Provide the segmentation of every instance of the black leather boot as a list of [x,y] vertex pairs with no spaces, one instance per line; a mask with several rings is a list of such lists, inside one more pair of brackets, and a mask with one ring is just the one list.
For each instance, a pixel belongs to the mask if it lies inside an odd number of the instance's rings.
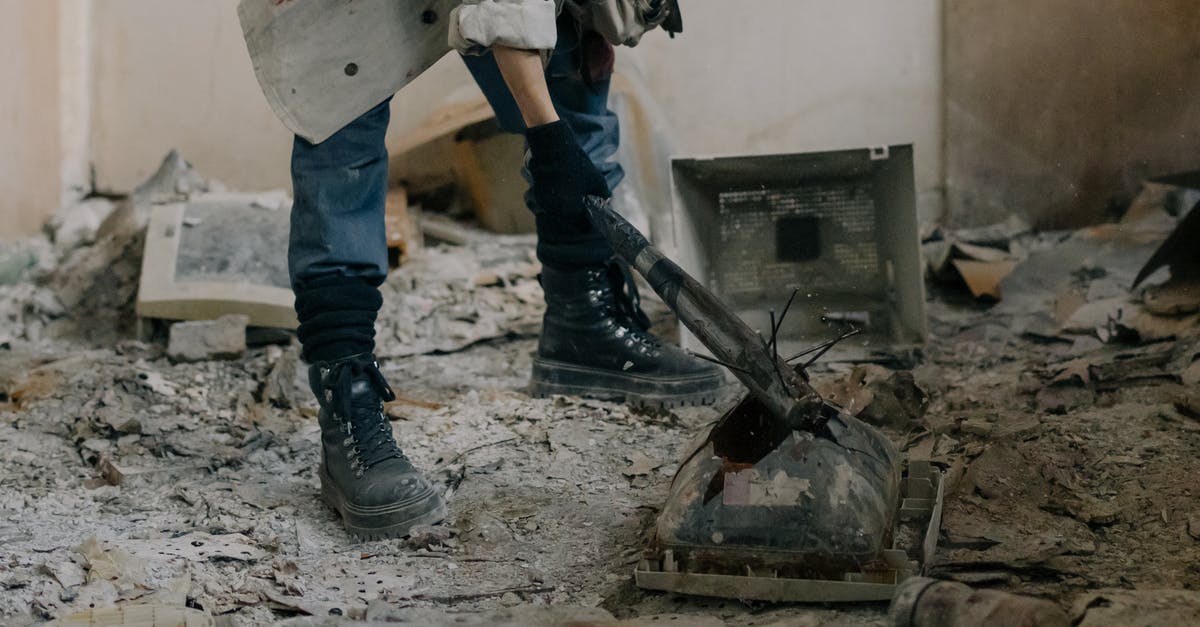
[[333,361],[313,364],[309,371],[310,385],[320,404],[319,422],[322,434],[322,455],[319,471],[322,498],[340,514],[347,531],[360,539],[368,540],[406,536],[413,526],[439,522],[447,516],[445,504],[428,480],[410,463],[396,443],[382,404],[395,398],[371,354],[361,354]]
[[539,397],[554,394],[572,395],[665,408],[683,405],[713,403],[725,381],[723,372],[719,367],[691,356],[676,346],[665,343],[648,332],[650,322],[640,307],[636,288],[625,265],[613,262],[572,271],[544,267],[541,278],[547,306],[537,354],[534,360],[530,390]]

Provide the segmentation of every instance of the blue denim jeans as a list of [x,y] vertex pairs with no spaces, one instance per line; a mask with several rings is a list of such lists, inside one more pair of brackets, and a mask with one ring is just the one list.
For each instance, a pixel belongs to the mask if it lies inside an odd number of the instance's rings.
[[[388,268],[384,217],[388,170],[384,139],[390,117],[389,102],[383,102],[317,146],[296,137],[291,164],[295,199],[291,216],[291,231],[288,255],[291,283],[299,298],[308,286],[338,277],[378,287],[384,281]],[[623,177],[622,167],[611,159],[617,151],[619,132],[617,116],[608,109],[609,77],[583,76],[584,55],[576,25],[566,17],[559,21],[558,43],[546,70],[551,97],[560,116],[570,126],[583,149],[614,189]],[[491,54],[463,59],[493,108],[501,127],[508,132],[523,133],[525,124]],[[595,248],[608,246],[592,238],[576,252],[581,260],[608,256]],[[539,217],[539,236],[545,236],[543,224],[553,223],[553,209],[536,207],[527,194],[526,202]]]

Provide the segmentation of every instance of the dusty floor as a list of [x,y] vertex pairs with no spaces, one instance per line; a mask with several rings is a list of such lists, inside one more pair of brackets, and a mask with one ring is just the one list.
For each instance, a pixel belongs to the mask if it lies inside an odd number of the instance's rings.
[[[172,365],[150,355],[109,351],[57,360],[43,368],[46,397],[24,396],[20,410],[3,413],[0,435],[6,453],[0,463],[0,586],[0,614],[6,622],[61,615],[69,609],[156,594],[255,622],[303,613],[359,615],[376,598],[391,606],[485,608],[529,602],[607,607],[617,615],[692,613],[721,616],[740,624],[758,624],[782,611],[638,593],[629,579],[683,443],[715,415],[711,409],[645,414],[607,403],[529,397],[523,393],[533,340],[489,342],[455,354],[409,358],[385,364],[385,371],[402,397],[441,407],[394,406],[396,434],[414,460],[451,491],[449,533],[422,547],[399,541],[361,544],[350,541],[316,495],[317,429],[305,412],[238,400],[254,391],[272,368],[265,348],[238,362]],[[89,537],[133,555],[115,555],[118,580],[80,586],[79,547]],[[193,545],[218,541],[206,534],[252,546],[252,556],[201,554]],[[96,459],[112,459],[127,475],[119,488],[97,479]],[[848,625],[878,617],[877,608],[846,614]],[[276,365],[295,357],[291,350],[277,357]]]
[[[781,615],[864,624],[878,622],[882,607],[848,609],[775,608],[640,593],[630,581],[682,447],[720,413],[716,407],[673,412],[641,412],[603,402],[531,398],[524,392],[541,308],[529,238],[501,238],[467,247],[431,249],[419,261],[394,273],[384,290],[389,300],[380,322],[382,367],[402,400],[389,408],[397,438],[415,462],[447,489],[452,519],[410,541],[354,543],[317,496],[318,431],[295,345],[260,345],[238,360],[172,364],[161,341],[128,340],[129,325],[118,317],[63,313],[48,295],[62,279],[0,288],[8,313],[0,377],[0,622],[22,624],[129,601],[190,605],[242,624],[338,617],[402,619],[405,608],[489,609],[528,604],[603,607],[618,616],[679,614],[726,618],[735,624],[769,624]],[[84,302],[93,284],[115,294],[101,304],[119,312],[131,292],[122,272],[134,247],[119,238],[94,245],[96,255],[112,254],[120,263],[89,263],[95,276],[79,287]]]
[[[577,399],[533,399],[524,392],[540,305],[526,240],[514,239],[440,251],[389,279],[389,307],[381,323],[383,368],[402,400],[390,407],[398,442],[450,494],[451,520],[406,541],[355,543],[316,496],[317,429],[294,345],[260,345],[238,360],[172,364],[161,343],[124,340],[112,321],[71,317],[45,299],[45,287],[6,286],[8,336],[0,357],[0,622],[19,625],[131,600],[187,604],[247,625],[287,619],[302,624],[351,618],[404,619],[405,613],[429,607],[463,611],[546,604],[604,608],[619,618],[673,615],[740,625],[884,625],[884,605],[849,607],[775,606],[640,592],[630,581],[684,446],[721,413],[719,406],[656,413]],[[1050,598],[1068,608],[1095,589],[1200,589],[1200,433],[1193,375],[1200,342],[1189,326],[1168,341],[1113,343],[1032,332],[1023,313],[938,297],[930,303],[931,338],[911,374],[928,401],[907,414],[889,414],[885,431],[904,449],[918,448],[945,468],[951,483],[935,575]],[[818,373],[834,388],[851,374],[851,365],[833,363]],[[866,378],[884,381],[891,373],[873,367]]]

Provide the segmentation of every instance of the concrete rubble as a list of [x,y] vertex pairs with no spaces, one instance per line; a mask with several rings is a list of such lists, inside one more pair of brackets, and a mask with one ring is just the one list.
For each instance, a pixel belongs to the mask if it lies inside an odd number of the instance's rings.
[[75,204],[60,208],[47,223],[45,230],[60,255],[83,245],[93,244],[100,227],[117,206],[112,199],[101,197],[85,199]]
[[542,293],[537,278],[540,268],[533,255],[533,236],[496,236],[472,243],[473,255],[463,255],[457,247],[435,246],[393,272],[383,287],[384,307],[379,316],[377,355],[382,358],[397,358],[430,353],[451,353],[484,341],[508,337],[534,337],[540,328]]
[[1069,623],[1065,612],[1051,601],[1016,595],[994,590],[975,590],[961,583],[912,576],[902,584],[889,608],[889,618],[895,627],[1069,627]]
[[[653,523],[687,443],[736,400],[732,395],[716,407],[650,412],[581,399],[534,399],[524,392],[542,308],[530,239],[471,232],[461,245],[433,245],[391,274],[379,327],[381,364],[399,398],[387,408],[398,440],[449,496],[451,519],[404,541],[354,543],[317,498],[318,429],[295,342],[252,346],[217,359],[180,360],[165,343],[133,340],[133,309],[146,204],[216,187],[175,158],[171,175],[115,204],[93,234],[89,217],[63,237],[40,236],[28,248],[49,252],[0,289],[0,602],[0,623],[22,624],[139,605],[196,613],[240,624],[340,625],[358,619],[415,624],[555,624],[585,618],[593,624],[886,625],[885,606],[820,607],[760,605],[649,593],[633,587],[631,573],[649,545]],[[984,307],[958,283],[935,291],[929,304],[931,336],[912,370],[848,363],[817,363],[813,383],[883,430],[900,449],[931,460],[948,474],[943,533],[931,576],[1053,601],[1079,624],[1120,624],[1130,617],[1162,617],[1141,625],[1194,621],[1200,574],[1200,516],[1193,478],[1200,475],[1200,424],[1194,395],[1200,352],[1200,326],[1187,314],[1146,314],[1128,285],[1174,223],[1167,220],[1119,229],[1099,227],[1077,233],[972,235],[965,242],[1007,241],[1016,264],[1000,284],[1000,302]],[[1102,316],[1079,310],[1111,298],[1132,304]]]
[[241,356],[246,350],[246,329],[250,318],[244,315],[230,314],[211,321],[178,322],[171,325],[167,349],[167,356],[174,362],[195,362],[219,359],[234,359]]

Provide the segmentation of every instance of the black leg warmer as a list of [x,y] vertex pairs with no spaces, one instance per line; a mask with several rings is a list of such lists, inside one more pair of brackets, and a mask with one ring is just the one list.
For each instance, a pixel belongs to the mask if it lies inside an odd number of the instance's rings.
[[602,264],[612,256],[612,250],[603,235],[592,226],[583,202],[585,195],[609,197],[611,193],[604,177],[580,147],[570,127],[563,120],[527,129],[526,136],[530,152],[528,167],[532,183],[527,199],[536,219],[538,238],[537,256],[544,264],[565,269],[574,269]]
[[302,345],[302,357],[309,363],[330,361],[362,353],[374,352],[375,320],[382,303],[382,297],[377,287],[360,279],[337,276],[317,280],[296,291],[296,308],[299,320],[298,336]]

